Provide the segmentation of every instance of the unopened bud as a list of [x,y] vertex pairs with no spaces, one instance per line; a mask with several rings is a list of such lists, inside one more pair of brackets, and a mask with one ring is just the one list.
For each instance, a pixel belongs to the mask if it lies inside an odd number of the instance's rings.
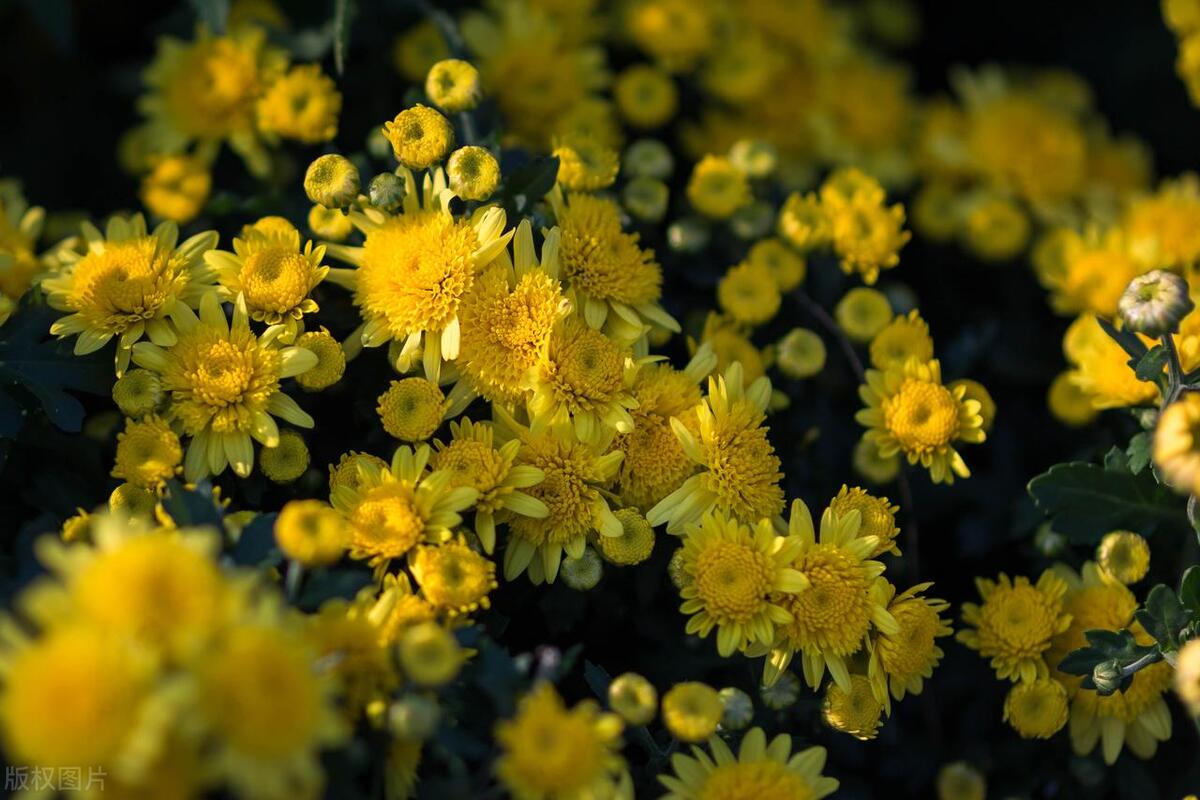
[[720,725],[721,729],[734,731],[744,729],[752,720],[754,713],[753,701],[747,693],[737,687],[725,687],[718,692],[723,704],[723,711]]
[[370,183],[368,192],[370,201],[373,206],[385,210],[391,210],[398,206],[403,199],[405,191],[405,180],[394,173],[386,172],[375,176]]
[[360,188],[359,172],[352,162],[344,156],[336,154],[328,154],[319,157],[310,164],[305,174],[304,183],[305,192],[311,201],[327,208],[341,208],[349,205],[358,195]]
[[1102,696],[1107,696],[1112,694],[1120,688],[1123,677],[1122,669],[1116,659],[1098,663],[1093,669],[1092,680],[1096,688],[1097,693]]
[[587,547],[578,559],[567,558],[562,561],[560,568],[560,575],[567,586],[578,591],[585,591],[594,588],[599,582],[602,575],[602,567],[600,557],[591,547]]
[[435,701],[423,695],[409,695],[391,705],[388,711],[388,726],[393,734],[404,739],[420,741],[429,738],[436,730],[440,717],[440,709]]
[[626,150],[621,163],[623,172],[628,175],[664,179],[670,176],[674,167],[673,157],[667,145],[657,139],[641,139],[632,143]]
[[624,188],[622,198],[625,208],[633,217],[646,222],[656,222],[662,219],[666,213],[669,197],[669,189],[665,183],[660,180],[645,176],[639,176],[628,182]]
[[1195,306],[1189,294],[1187,281],[1176,274],[1162,270],[1154,270],[1131,281],[1118,302],[1118,310],[1126,329],[1155,338],[1176,332],[1181,321]]

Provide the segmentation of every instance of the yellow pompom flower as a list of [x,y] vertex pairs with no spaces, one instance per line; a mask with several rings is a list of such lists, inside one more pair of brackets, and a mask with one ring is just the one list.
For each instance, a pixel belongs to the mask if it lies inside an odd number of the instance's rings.
[[901,366],[911,359],[923,362],[933,360],[934,346],[927,324],[921,317],[918,310],[913,309],[906,315],[899,315],[894,318],[872,338],[869,348],[870,359],[873,366],[880,370]]
[[401,634],[413,626],[420,623],[433,621],[436,617],[436,611],[430,603],[414,591],[406,573],[388,573],[383,576],[379,594],[369,612],[369,618],[379,631],[379,640],[382,645],[389,646],[396,644]]
[[709,377],[707,397],[693,409],[696,428],[692,430],[678,417],[672,417],[671,426],[684,451],[701,469],[647,512],[647,519],[655,526],[667,523],[667,533],[677,533],[715,506],[720,506],[742,521],[752,525],[762,518],[775,519],[783,509],[780,461],[768,439],[763,423],[771,392],[770,381],[762,376],[746,388],[740,363],[734,362],[723,376]]
[[795,252],[778,238],[771,237],[760,240],[753,245],[747,255],[746,260],[766,267],[774,277],[776,284],[781,292],[790,292],[804,281],[807,267],[804,258]]
[[658,695],[654,686],[644,677],[637,673],[627,672],[613,679],[608,688],[608,700],[610,707],[629,725],[646,725],[654,719],[658,706]]
[[453,635],[439,624],[432,622],[418,622],[407,628],[399,635],[398,659],[405,675],[418,686],[430,688],[444,685],[456,678],[464,659],[464,653]]
[[265,134],[296,140],[306,144],[314,144],[331,141],[337,135],[338,119],[342,104],[342,98],[333,81],[315,63],[292,68],[287,74],[274,81],[257,103],[257,117],[259,129]]
[[150,491],[129,483],[122,483],[116,487],[110,495],[108,501],[109,510],[132,517],[140,517],[149,518],[153,513],[158,500],[157,496]]
[[418,546],[409,552],[408,565],[426,600],[436,609],[452,617],[469,614],[480,608],[490,608],[488,594],[497,587],[494,562],[473,551],[461,537],[436,546]]
[[1064,611],[1063,600],[1068,588],[1066,583],[1052,571],[1046,570],[1035,585],[1028,578],[1019,575],[1014,581],[1002,572],[996,581],[977,577],[976,584],[983,604],[963,603],[962,618],[973,629],[962,629],[955,635],[958,640],[990,661],[1000,679],[1027,682],[1049,675],[1045,656],[1053,637],[1067,630],[1071,626],[1072,616]]
[[178,244],[178,229],[174,222],[163,222],[150,233],[141,214],[128,218],[112,216],[103,233],[88,222],[81,227],[86,246],[81,252],[67,247],[58,251],[63,266],[41,284],[51,308],[69,313],[52,324],[49,332],[60,337],[78,335],[74,348],[75,355],[91,354],[117,337],[116,371],[119,378],[128,366],[134,344],[145,335],[157,345],[168,347],[176,343],[176,327],[198,305],[201,295],[211,287],[211,277],[204,265],[203,255],[217,245],[217,234],[211,231],[198,234]]
[[269,447],[265,446],[260,453],[260,467],[264,476],[276,483],[283,484],[295,481],[307,471],[310,461],[310,453],[302,436],[295,431],[285,430],[280,432],[277,444]]
[[685,742],[700,742],[712,735],[716,730],[723,712],[723,704],[718,692],[707,684],[692,681],[674,684],[662,697],[662,719],[667,729],[675,738]]
[[1004,702],[1004,720],[1023,738],[1047,739],[1054,735],[1068,722],[1068,701],[1066,689],[1057,681],[1046,677],[1032,681],[1016,683],[1009,691]]
[[471,110],[477,105],[482,95],[478,70],[471,63],[457,59],[445,59],[437,62],[430,68],[425,80],[425,92],[433,103],[449,113],[456,113]]
[[771,270],[760,262],[744,261],[728,270],[719,282],[717,288],[717,298],[723,312],[736,322],[750,326],[760,325],[770,321],[778,313],[782,300],[781,294]]
[[326,154],[314,159],[306,169],[303,186],[309,200],[329,210],[346,208],[357,199],[361,186],[359,173],[353,162],[340,154]]
[[312,234],[328,241],[337,243],[345,241],[355,229],[349,218],[338,209],[334,208],[327,208],[323,205],[315,204],[311,208],[307,217],[307,223]]
[[976,769],[965,762],[951,762],[939,770],[936,781],[938,800],[986,800],[986,784],[983,775]]
[[252,230],[233,240],[233,251],[211,250],[205,254],[205,261],[215,275],[222,289],[222,299],[231,300],[242,294],[251,319],[268,324],[268,335],[277,336],[281,342],[292,344],[298,334],[303,332],[303,315],[318,312],[318,305],[310,296],[313,290],[329,273],[330,267],[321,265],[325,254],[325,245],[316,246],[310,241],[301,249],[299,232],[289,225],[289,229],[276,232],[264,232],[260,229]]
[[776,535],[769,520],[764,520],[752,527],[729,518],[718,511],[710,511],[695,525],[687,524],[683,538],[681,569],[681,612],[689,617],[685,632],[705,637],[716,627],[718,653],[725,658],[755,642],[773,642],[775,625],[790,622],[792,617],[779,604],[781,596],[808,589],[809,580],[790,566],[800,547],[800,541]]
[[569,139],[557,139],[553,144],[552,154],[559,159],[557,182],[564,188],[571,191],[592,192],[609,187],[615,182],[620,166],[619,156],[616,150],[592,138],[584,137],[573,137]]
[[197,157],[184,155],[161,156],[142,180],[140,198],[147,210],[156,217],[180,224],[185,224],[198,216],[208,199],[213,181],[208,166]]
[[399,112],[393,120],[384,124],[384,135],[392,146],[395,157],[405,167],[412,170],[426,169],[440,162],[450,152],[454,142],[454,131],[448,120],[436,110],[417,103],[412,107]]
[[822,711],[822,717],[829,726],[862,741],[870,740],[876,737],[881,720],[883,706],[873,693],[871,683],[866,676],[855,674],[851,676],[851,689],[845,692],[836,682],[827,685]]
[[591,797],[616,797],[616,785],[625,773],[625,764],[619,753],[623,723],[616,714],[602,712],[594,701],[586,700],[569,709],[550,683],[542,682],[519,700],[516,716],[496,724],[495,738],[502,752],[495,765],[496,776],[516,800],[567,800]]
[[873,536],[878,540],[875,549],[869,556],[873,558],[886,553],[901,555],[895,540],[899,532],[894,516],[899,510],[899,506],[891,504],[887,497],[876,497],[860,487],[851,488],[844,484],[839,492],[829,503],[829,508],[840,517],[844,517],[851,511],[858,511],[861,518],[858,536]]
[[691,756],[678,754],[670,761],[675,774],[658,776],[658,781],[669,791],[662,800],[707,800],[711,798],[803,798],[807,800],[820,800],[833,794],[839,787],[838,781],[822,774],[827,753],[823,747],[812,747],[792,754],[792,739],[786,734],[779,734],[768,744],[763,729],[755,727],[743,736],[736,756],[721,738],[713,736],[707,742],[711,756],[698,747],[693,747]]
[[608,321],[633,327],[633,338],[640,337],[643,324],[651,324],[677,333],[680,329],[678,323],[660,307],[662,272],[653,252],[639,247],[639,235],[622,231],[620,207],[610,199],[582,194],[573,194],[565,197],[556,192],[549,197],[561,232],[558,256],[563,280],[568,283],[584,318],[591,327],[599,329]]
[[155,490],[182,471],[181,466],[183,451],[178,437],[164,419],[152,414],[137,421],[130,419],[126,420],[124,431],[118,434],[116,461],[111,475],[144,489]]
[[528,221],[521,221],[514,238],[511,259],[506,248],[476,277],[469,291],[464,294],[461,307],[461,356],[459,365],[464,381],[472,390],[490,401],[512,402],[523,397],[532,386],[529,379],[532,371],[544,358],[556,323],[570,311],[570,305],[563,295],[558,281],[559,261],[559,232],[552,228],[543,242],[540,263],[533,243],[532,228]]
[[892,320],[893,314],[890,304],[885,295],[873,289],[865,287],[856,287],[848,291],[835,306],[835,318],[850,339],[859,343],[871,342]]
[[147,138],[152,151],[171,154],[182,152],[193,141],[210,148],[226,140],[254,175],[265,175],[269,168],[269,159],[259,139],[256,124],[256,104],[267,88],[286,70],[288,58],[286,51],[267,45],[265,29],[246,25],[225,36],[213,36],[202,27],[192,43],[166,37],[159,40],[156,58],[143,74],[150,91],[140,99],[139,108],[147,118]]
[[295,342],[296,346],[310,351],[316,356],[317,362],[312,368],[296,376],[296,383],[307,391],[319,391],[335,384],[343,376],[346,365],[346,356],[341,346],[323,326],[320,331],[311,331],[298,336]]
[[1047,393],[1047,405],[1054,417],[1063,423],[1072,427],[1081,427],[1094,421],[1100,412],[1093,404],[1091,396],[1080,388],[1077,372],[1073,370],[1067,370],[1058,374],[1052,382]]
[[564,551],[569,558],[579,558],[586,546],[588,537],[594,534],[613,537],[622,535],[623,527],[610,508],[606,490],[611,486],[623,457],[620,451],[608,452],[612,432],[588,443],[578,439],[572,425],[552,425],[536,432],[518,423],[500,407],[496,408],[505,436],[520,440],[517,463],[536,467],[544,473],[543,481],[528,488],[527,493],[547,507],[549,513],[545,517],[516,516],[509,519],[510,539],[504,556],[504,577],[511,581],[528,569],[530,578],[536,584],[555,581]]
[[419,442],[428,439],[440,426],[449,407],[449,402],[436,383],[421,377],[411,377],[396,381],[392,381],[388,389],[378,399],[377,412],[387,433],[397,439],[410,442]]
[[329,465],[329,486],[331,494],[339,487],[357,489],[361,484],[361,477],[363,473],[359,470],[360,465],[372,465],[379,469],[387,468],[388,462],[374,455],[351,451],[342,455],[336,465]]
[[805,379],[819,374],[825,366],[827,354],[824,342],[816,332],[803,328],[794,328],[776,344],[776,367],[787,377],[795,379]]
[[1058,249],[1057,257],[1034,260],[1039,280],[1050,292],[1050,302],[1055,311],[1061,314],[1076,314],[1089,312],[1109,317],[1116,316],[1118,301],[1131,280],[1143,271],[1143,266],[1139,264],[1127,238],[1122,231],[1116,229],[1107,231],[1089,230],[1083,236],[1065,228],[1056,245]]
[[620,536],[611,537],[607,536],[597,537],[596,545],[603,557],[611,563],[623,566],[631,566],[642,562],[649,558],[655,543],[655,535],[652,527],[644,517],[632,508],[624,508],[614,512],[622,527],[622,532]]
[[357,479],[354,486],[341,483],[331,486],[331,504],[348,519],[351,525],[350,554],[352,558],[368,560],[371,565],[382,569],[392,559],[401,557],[422,542],[438,543],[451,539],[451,531],[462,522],[459,512],[471,506],[477,498],[477,490],[465,486],[451,487],[452,477],[447,471],[425,472],[432,452],[428,446],[423,445],[414,450],[405,445],[397,448],[390,464],[381,468],[374,460],[356,459]]
[[895,267],[899,262],[899,251],[911,237],[911,233],[903,229],[905,216],[903,207],[898,203],[889,207],[885,204],[882,190],[861,192],[846,196],[838,192],[824,191],[829,185],[828,181],[822,192],[822,203],[829,223],[830,239],[834,250],[839,257],[842,270],[847,274],[858,273],[869,286],[875,283],[881,270]]
[[504,250],[513,233],[504,234],[505,212],[498,208],[479,209],[470,219],[455,218],[446,205],[451,194],[441,169],[426,175],[418,193],[414,176],[404,171],[405,192],[402,213],[395,216],[370,207],[350,212],[352,223],[366,235],[362,247],[329,245],[329,255],[355,265],[355,270],[331,270],[329,280],[352,289],[365,323],[359,335],[364,346],[377,347],[394,339],[404,342],[399,366],[406,371],[420,354],[427,378],[437,382],[443,360],[452,361],[458,357],[462,335],[459,316],[461,301],[470,292],[480,270]]
[[274,532],[276,543],[287,558],[293,559],[306,566],[320,566],[332,564],[340,560],[347,547],[349,533],[344,518],[328,504],[317,500],[293,500],[284,505],[275,521]]
[[201,301],[199,318],[185,306],[177,306],[174,319],[179,330],[178,339],[168,350],[147,341],[134,346],[133,359],[138,365],[158,373],[171,398],[164,417],[179,424],[191,439],[184,462],[184,477],[193,482],[209,474],[218,475],[230,464],[241,478],[250,474],[254,458],[251,438],[267,446],[275,446],[280,438],[273,414],[299,427],[311,428],[314,420],[278,387],[282,379],[302,373],[313,366],[317,359],[311,352],[297,347],[279,347],[260,339],[249,329],[249,316],[241,294],[235,304],[232,323],[228,323],[216,293],[208,292]]
[[281,626],[255,622],[234,627],[197,667],[197,709],[206,727],[215,733],[216,747],[207,764],[216,774],[225,777],[237,792],[277,795],[292,791],[317,792],[323,779],[317,752],[341,741],[349,734],[332,705],[333,684],[314,668],[315,657],[301,636]]
[[868,559],[879,541],[872,536],[858,537],[861,515],[855,510],[841,518],[828,508],[821,515],[819,540],[808,507],[798,498],[792,505],[787,535],[800,539],[800,551],[791,565],[809,579],[809,588],[796,594],[782,596],[777,600],[792,616],[792,622],[778,626],[774,643],[749,649],[751,656],[768,655],[764,668],[764,685],[774,685],[797,653],[801,654],[805,679],[810,688],[818,688],[827,668],[843,691],[852,691],[848,659],[863,648],[872,626],[885,634],[895,635],[900,632],[899,625],[887,608],[886,599],[872,589],[884,571],[883,563]]
[[1144,578],[1149,569],[1151,555],[1149,546],[1145,539],[1137,534],[1129,531],[1113,531],[1103,537],[1096,550],[1096,560],[1102,570],[1124,584],[1133,584]]
[[1200,490],[1200,437],[1196,433],[1200,426],[1200,394],[1186,393],[1161,412],[1155,429],[1153,453],[1154,461],[1161,471],[1166,482],[1182,493],[1193,493]]
[[856,420],[869,429],[863,436],[874,442],[883,456],[903,453],[910,464],[919,463],[928,469],[934,483],[953,483],[954,476],[968,477],[970,472],[954,446],[955,442],[979,443],[985,440],[979,401],[965,398],[965,387],[948,388],[941,383],[940,364],[935,360],[923,363],[911,359],[901,367],[867,371],[865,384],[859,387],[859,395],[867,407],[856,413]]
[[936,639],[951,635],[953,629],[940,615],[949,609],[949,603],[943,600],[921,596],[933,583],[918,584],[897,595],[894,587],[886,581],[877,581],[872,590],[897,623],[896,633],[878,632],[871,641],[868,674],[876,696],[890,715],[892,699],[901,700],[908,694],[918,695],[922,692],[924,680],[930,678],[944,654]]
[[651,65],[637,64],[627,68],[617,76],[613,89],[613,96],[620,114],[631,126],[641,129],[657,128],[667,123],[675,114],[678,108],[678,91],[669,74]]
[[538,519],[544,518],[550,513],[545,503],[522,490],[540,483],[544,478],[543,470],[528,464],[516,465],[520,441],[513,438],[496,448],[494,427],[488,422],[474,422],[466,418],[450,423],[451,439],[447,444],[435,440],[435,450],[430,461],[432,469],[450,474],[450,487],[466,486],[476,490],[474,529],[486,553],[491,554],[495,547],[497,519],[512,514]]
[[467,146],[455,150],[448,159],[446,169],[450,189],[463,200],[485,201],[495,192],[501,178],[499,163],[493,154],[484,148],[476,146]]
[[[1121,221],[1130,246],[1139,262],[1153,267],[1179,269],[1193,266],[1200,257],[1200,181],[1196,174],[1188,173],[1178,178],[1164,181],[1156,192],[1147,196],[1135,197],[1130,203]],[[1200,56],[1196,46],[1200,42],[1200,38],[1190,37],[1187,49],[1190,54]]]
[[778,222],[778,231],[787,242],[802,252],[807,252],[827,245],[831,240],[830,220],[822,203],[814,194],[792,193],[787,199],[780,211]]
[[706,155],[695,166],[687,184],[686,194],[693,207],[704,216],[718,220],[727,219],[753,199],[746,176],[737,169],[727,157]]

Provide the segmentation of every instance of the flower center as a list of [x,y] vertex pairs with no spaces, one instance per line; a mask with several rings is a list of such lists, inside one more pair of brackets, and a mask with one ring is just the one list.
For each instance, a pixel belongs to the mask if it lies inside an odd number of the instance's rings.
[[308,294],[311,269],[308,260],[301,254],[282,247],[273,247],[250,254],[245,260],[240,273],[240,279],[247,303],[251,308],[278,313],[286,312],[300,304]]
[[730,542],[714,542],[706,547],[698,556],[694,570],[696,590],[708,611],[716,617],[743,622],[750,620],[762,607],[772,584],[771,563],[768,557],[752,548]]
[[885,425],[907,451],[932,450],[949,444],[958,430],[958,405],[952,393],[942,385],[908,378],[904,383],[897,394],[885,400],[882,407]]

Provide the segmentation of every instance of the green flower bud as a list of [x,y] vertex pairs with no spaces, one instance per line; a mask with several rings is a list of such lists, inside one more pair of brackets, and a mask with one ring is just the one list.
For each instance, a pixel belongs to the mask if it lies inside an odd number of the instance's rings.
[[655,687],[644,677],[636,673],[629,672],[616,677],[610,684],[608,692],[609,707],[631,725],[645,725],[654,719],[658,705],[658,696]]
[[674,160],[669,148],[663,142],[653,139],[641,139],[632,143],[626,150],[621,163],[622,170],[626,175],[665,179],[671,175],[674,167]]
[[666,213],[669,199],[669,188],[660,180],[646,176],[639,176],[631,180],[624,188],[622,195],[623,204],[630,214],[641,221],[656,222],[662,219]]
[[747,693],[735,687],[725,687],[718,692],[723,704],[723,711],[720,725],[721,729],[734,731],[743,729],[753,720],[754,710],[753,701]]
[[764,686],[760,688],[760,696],[763,702],[770,710],[781,710],[790,706],[796,702],[800,693],[800,686],[798,678],[792,672],[783,672],[773,686]]
[[737,210],[730,219],[730,226],[735,235],[743,239],[758,239],[767,235],[771,230],[775,221],[775,212],[769,203],[757,201],[741,207]]
[[405,182],[403,178],[391,172],[377,174],[371,181],[368,191],[370,201],[373,206],[385,210],[391,210],[397,207],[403,199],[405,191]]
[[600,557],[591,547],[586,547],[580,558],[576,559],[567,558],[562,561],[559,574],[567,586],[578,591],[585,591],[594,588],[599,582],[603,572]]
[[677,252],[690,253],[698,252],[706,246],[711,235],[707,226],[702,220],[693,217],[679,220],[669,226],[667,236],[670,247]]
[[394,735],[412,741],[421,741],[430,737],[436,730],[440,717],[440,709],[436,701],[426,696],[413,694],[405,697],[393,703],[388,710],[388,727]]
[[729,157],[734,166],[749,177],[754,178],[761,178],[769,176],[775,169],[778,163],[778,155],[774,146],[767,141],[743,139],[734,143],[729,152]]
[[1109,660],[1096,665],[1093,670],[1092,677],[1097,693],[1103,696],[1111,695],[1120,688],[1123,677],[1122,669],[1116,660]]
[[1176,332],[1181,321],[1194,307],[1194,303],[1190,297],[1187,282],[1176,274],[1162,270],[1154,270],[1132,280],[1120,298],[1118,304],[1118,311],[1126,329],[1156,338]]
[[350,160],[339,154],[327,154],[317,158],[309,165],[304,178],[304,188],[309,200],[327,208],[342,208],[347,206],[357,198],[360,188],[360,179],[358,170]]
[[820,336],[811,330],[803,328],[794,328],[780,340],[777,346],[777,364],[781,372],[789,378],[798,379],[808,378],[820,373],[826,362],[827,351],[824,343]]

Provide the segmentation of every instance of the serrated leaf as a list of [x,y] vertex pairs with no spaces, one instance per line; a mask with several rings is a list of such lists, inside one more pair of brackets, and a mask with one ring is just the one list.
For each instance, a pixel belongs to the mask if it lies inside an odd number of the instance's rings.
[[1200,566],[1194,565],[1186,570],[1181,578],[1179,594],[1179,598],[1184,607],[1192,612],[1193,617],[1200,615]]
[[1135,617],[1163,648],[1173,649],[1178,646],[1179,632],[1191,622],[1191,615],[1171,588],[1163,584],[1159,584],[1151,589],[1142,608],[1135,612]]
[[1094,649],[1107,655],[1108,658],[1119,658],[1124,655],[1127,648],[1127,641],[1133,641],[1126,631],[1113,631],[1101,629],[1092,629],[1084,632],[1085,638]]
[[1108,530],[1133,529],[1149,534],[1161,526],[1187,532],[1188,524],[1183,505],[1176,495],[1158,484],[1147,470],[1136,476],[1131,473],[1106,469],[1094,464],[1073,462],[1055,465],[1029,482],[1028,491],[1037,505],[1052,521],[1054,530],[1081,544],[1095,544]]
[[1140,474],[1149,464],[1152,457],[1153,433],[1149,431],[1144,431],[1132,437],[1126,451],[1128,468],[1135,475]]
[[1106,471],[1119,473],[1132,473],[1128,462],[1128,458],[1125,451],[1118,447],[1114,446],[1109,449],[1104,458],[1104,468]]
[[1130,358],[1129,363],[1134,370],[1135,375],[1140,381],[1155,382],[1161,377],[1169,359],[1168,351],[1160,345],[1155,345],[1147,351],[1139,358]]

